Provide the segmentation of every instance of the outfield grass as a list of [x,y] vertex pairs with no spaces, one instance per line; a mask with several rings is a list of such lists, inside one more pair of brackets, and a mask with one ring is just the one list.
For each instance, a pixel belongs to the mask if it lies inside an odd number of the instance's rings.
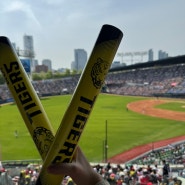
[[[108,158],[138,145],[156,141],[181,135],[184,135],[185,126],[184,122],[163,119],[151,117],[130,111],[127,111],[126,107],[127,103],[147,98],[137,97],[133,97],[117,96],[101,94],[98,98],[95,105],[80,141],[80,145],[89,161],[94,162],[101,162],[103,157],[103,144],[105,137],[105,125],[106,119],[108,124]],[[0,108],[0,143],[2,160],[12,160],[35,159],[41,159],[24,123],[19,113],[16,105],[7,105]],[[42,103],[55,130],[56,131],[67,108],[71,97],[69,94],[65,96],[59,96],[42,99]],[[18,130],[18,138],[15,138],[14,131]],[[177,106],[176,111],[181,110],[180,106]],[[174,107],[174,103],[169,105]]]
[[183,102],[184,101],[180,102],[170,102],[163,104],[155,106],[157,108],[169,110],[176,111],[185,112],[185,101]]

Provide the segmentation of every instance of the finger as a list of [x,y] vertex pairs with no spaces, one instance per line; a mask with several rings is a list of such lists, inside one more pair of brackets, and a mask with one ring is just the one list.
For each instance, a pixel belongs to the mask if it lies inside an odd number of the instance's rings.
[[75,157],[77,163],[81,164],[82,166],[87,165],[85,166],[90,166],[90,165],[84,154],[80,148],[81,147],[77,147],[77,149],[75,155],[76,159]]
[[72,163],[83,164],[85,163],[83,162],[89,163],[86,158],[79,146],[77,146],[76,150],[73,156]]

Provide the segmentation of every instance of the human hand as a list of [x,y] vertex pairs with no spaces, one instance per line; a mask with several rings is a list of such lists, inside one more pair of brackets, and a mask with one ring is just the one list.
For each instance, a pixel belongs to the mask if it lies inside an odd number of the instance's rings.
[[77,147],[75,154],[71,163],[63,163],[53,164],[48,167],[48,172],[54,174],[58,175],[61,174],[65,175],[69,175],[77,185],[94,185],[103,180],[100,174],[99,174],[95,171],[94,170],[89,163],[83,153],[79,147]]

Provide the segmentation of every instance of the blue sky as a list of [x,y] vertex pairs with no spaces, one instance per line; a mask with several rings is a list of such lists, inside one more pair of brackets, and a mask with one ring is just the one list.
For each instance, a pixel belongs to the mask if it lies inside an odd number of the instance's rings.
[[[34,38],[34,45],[36,56],[40,64],[43,59],[51,59],[54,69],[65,67],[70,68],[71,63],[74,59],[74,49],[82,48],[86,50],[89,57],[100,30],[103,24],[111,24],[123,30],[124,36],[119,48],[118,52],[123,52],[146,51],[153,48],[155,60],[157,58],[157,54],[160,49],[167,52],[170,56],[185,55],[185,13],[184,9],[185,5],[185,0],[157,0],[153,1],[149,0],[67,0],[7,0],[5,1],[0,1],[0,35],[9,37],[9,39],[22,49],[23,47],[23,34],[32,35]],[[115,60],[121,60],[121,58],[116,55]]]

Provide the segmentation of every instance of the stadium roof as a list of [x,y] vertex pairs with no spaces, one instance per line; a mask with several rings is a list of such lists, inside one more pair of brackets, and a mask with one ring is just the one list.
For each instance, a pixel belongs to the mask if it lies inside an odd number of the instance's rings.
[[185,64],[185,55],[180,56],[172,57],[171,57],[164,59],[153,61],[146,62],[142,63],[139,63],[131,65],[119,67],[115,67],[110,69],[109,72],[116,72],[126,70],[138,69],[142,68],[157,67],[162,66],[166,66],[180,64]]

